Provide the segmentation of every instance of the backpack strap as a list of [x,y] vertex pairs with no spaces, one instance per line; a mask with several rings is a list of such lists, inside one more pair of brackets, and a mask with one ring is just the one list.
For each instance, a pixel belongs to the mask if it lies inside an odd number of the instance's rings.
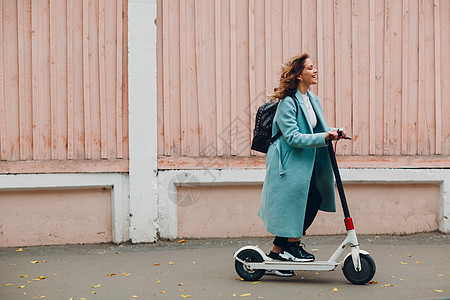
[[[269,144],[271,144],[277,140],[282,134],[281,130],[277,132],[274,136],[269,139]],[[298,101],[296,96],[295,95],[294,93],[293,97],[294,103],[296,107],[296,119],[298,116],[298,109],[299,111],[297,102]]]

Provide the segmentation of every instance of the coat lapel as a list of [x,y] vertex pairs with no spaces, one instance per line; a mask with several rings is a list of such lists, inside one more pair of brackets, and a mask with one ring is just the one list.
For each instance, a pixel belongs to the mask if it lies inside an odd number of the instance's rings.
[[299,90],[298,89],[295,95],[298,100],[300,110],[302,111],[303,117],[307,124],[308,124],[308,128],[310,129],[311,133],[313,133],[313,129],[310,123],[309,118],[307,115],[307,109],[302,98],[302,96]]

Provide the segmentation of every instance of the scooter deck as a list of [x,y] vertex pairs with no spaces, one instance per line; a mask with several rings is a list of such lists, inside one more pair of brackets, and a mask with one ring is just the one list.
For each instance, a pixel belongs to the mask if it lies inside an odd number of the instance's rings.
[[247,267],[254,270],[258,269],[275,270],[283,270],[304,271],[331,271],[335,269],[341,263],[337,262],[323,261],[305,262],[281,261],[271,260],[273,261],[255,262],[247,262]]

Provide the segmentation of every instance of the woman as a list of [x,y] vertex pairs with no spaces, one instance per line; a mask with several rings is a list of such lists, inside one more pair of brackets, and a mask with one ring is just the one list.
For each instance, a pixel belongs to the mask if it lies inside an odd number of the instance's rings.
[[[317,84],[317,72],[311,60],[307,54],[301,54],[288,61],[282,68],[279,86],[270,97],[273,101],[280,100],[273,122],[272,136],[281,131],[282,135],[268,149],[266,160],[266,176],[262,191],[261,206],[259,214],[263,221],[267,231],[275,235],[274,244],[269,256],[274,259],[301,261],[311,261],[315,259],[313,255],[305,251],[300,244],[300,240],[313,221],[319,209],[324,211],[335,212],[334,180],[333,173],[327,150],[327,140],[338,138],[337,129],[328,128],[318,97],[308,90],[311,85]],[[293,276],[293,271],[283,272],[278,271],[277,275],[286,276]]]

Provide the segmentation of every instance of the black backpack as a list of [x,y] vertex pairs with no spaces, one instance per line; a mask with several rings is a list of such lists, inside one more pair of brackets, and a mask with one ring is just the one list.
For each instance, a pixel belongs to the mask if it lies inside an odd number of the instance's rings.
[[[272,127],[273,121],[279,102],[272,103],[274,102],[268,102],[260,106],[257,111],[256,116],[253,140],[252,141],[251,149],[257,151],[264,153],[267,153],[269,146],[275,141],[282,135],[281,131],[277,132],[272,138]],[[298,116],[298,106],[295,95],[293,95],[294,101],[296,108],[296,116]]]

